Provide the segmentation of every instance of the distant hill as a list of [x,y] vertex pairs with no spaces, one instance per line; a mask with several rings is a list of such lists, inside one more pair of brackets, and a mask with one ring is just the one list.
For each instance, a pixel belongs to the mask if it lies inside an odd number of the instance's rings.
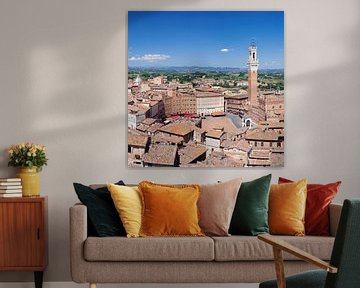
[[[176,73],[189,73],[200,72],[207,73],[205,72],[236,73],[247,72],[246,68],[221,67],[210,67],[188,66],[183,66],[155,67],[137,67],[128,67],[128,72],[141,72],[141,71],[145,72]],[[259,73],[265,73],[269,74],[278,73],[282,73],[285,71],[282,69],[259,69]]]

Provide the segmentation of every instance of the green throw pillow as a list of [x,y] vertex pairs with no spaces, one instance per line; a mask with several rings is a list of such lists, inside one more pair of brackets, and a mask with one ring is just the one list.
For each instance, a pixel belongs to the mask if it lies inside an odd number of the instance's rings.
[[268,207],[269,191],[271,179],[271,174],[267,175],[249,182],[242,182],[237,198],[229,229],[229,233],[233,235],[251,235],[255,236],[262,233],[269,233],[268,220]]

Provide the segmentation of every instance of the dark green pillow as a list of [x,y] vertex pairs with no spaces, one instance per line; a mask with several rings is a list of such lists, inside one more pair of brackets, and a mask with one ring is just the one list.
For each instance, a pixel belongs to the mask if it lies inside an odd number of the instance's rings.
[[[125,236],[126,234],[125,230],[123,226],[118,213],[115,207],[110,193],[106,187],[95,189],[89,187],[78,183],[73,183],[76,193],[79,199],[87,208],[89,228],[89,235],[94,234],[94,236],[104,237],[109,236]],[[117,185],[125,185],[123,181],[118,181],[120,182],[114,183]]]
[[262,233],[269,233],[268,220],[268,207],[269,191],[271,179],[271,174],[267,175],[249,182],[243,182],[240,187],[230,225],[229,233],[233,235],[251,235],[255,236]]

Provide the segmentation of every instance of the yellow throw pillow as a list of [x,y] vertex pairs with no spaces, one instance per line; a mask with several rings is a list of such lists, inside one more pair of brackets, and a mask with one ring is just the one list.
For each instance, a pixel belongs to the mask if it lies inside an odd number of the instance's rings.
[[304,223],[306,203],[307,191],[307,179],[303,179],[298,182],[272,185],[270,189],[269,200],[269,228],[271,234],[289,235],[302,236],[305,234],[305,230]]
[[200,194],[200,185],[189,185],[177,186],[156,184],[148,181],[144,181],[139,184],[139,189],[141,192],[143,212],[142,213],[142,222],[140,232],[140,236],[185,236],[189,235],[198,236],[204,236],[198,223],[199,221],[197,204]]
[[112,184],[108,184],[107,187],[110,192],[116,208],[127,234],[127,237],[139,237],[139,232],[141,225],[141,209],[142,211],[141,198],[140,193],[138,188],[136,187],[121,186]]

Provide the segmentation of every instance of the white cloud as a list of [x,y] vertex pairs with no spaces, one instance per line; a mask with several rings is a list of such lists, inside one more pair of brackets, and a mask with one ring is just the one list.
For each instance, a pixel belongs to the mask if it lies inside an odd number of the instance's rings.
[[166,60],[170,58],[170,56],[169,55],[161,54],[145,54],[145,55],[137,57],[133,56],[129,58],[129,61],[143,61],[154,62]]
[[226,48],[224,48],[219,51],[223,52],[229,52],[230,49]]

